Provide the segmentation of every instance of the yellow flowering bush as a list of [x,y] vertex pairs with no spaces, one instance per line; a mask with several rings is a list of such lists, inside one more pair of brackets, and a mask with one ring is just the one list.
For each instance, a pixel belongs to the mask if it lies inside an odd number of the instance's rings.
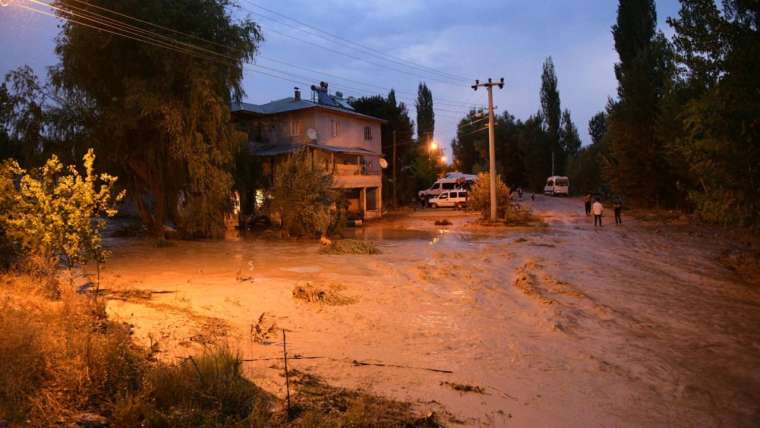
[[107,256],[107,251],[103,248],[101,234],[105,226],[105,217],[113,217],[117,212],[116,203],[123,199],[124,192],[114,194],[114,188],[117,178],[108,174],[95,174],[93,167],[95,156],[91,148],[83,157],[84,175],[73,165],[65,167],[54,154],[41,168],[27,172],[14,161],[8,161],[3,166],[0,180],[6,193],[2,198],[5,207],[0,213],[0,223],[7,237],[18,245],[35,268],[52,280],[60,264],[70,269],[79,264],[94,260],[99,267]]

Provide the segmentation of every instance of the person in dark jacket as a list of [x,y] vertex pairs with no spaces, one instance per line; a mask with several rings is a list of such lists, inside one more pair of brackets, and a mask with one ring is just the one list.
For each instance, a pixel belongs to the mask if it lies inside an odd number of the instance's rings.
[[590,193],[587,193],[584,198],[585,212],[588,217],[591,213],[592,203],[592,197]]
[[622,200],[620,197],[616,197],[613,204],[615,223],[617,225],[622,224],[621,214],[622,210]]

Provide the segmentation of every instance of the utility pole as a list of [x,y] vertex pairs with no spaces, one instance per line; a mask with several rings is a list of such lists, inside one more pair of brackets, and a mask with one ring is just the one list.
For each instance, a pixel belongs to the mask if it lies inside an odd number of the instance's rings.
[[502,77],[499,82],[493,82],[490,77],[486,83],[481,83],[477,79],[474,85],[470,86],[477,92],[478,87],[485,87],[488,92],[488,108],[489,148],[489,162],[490,194],[490,220],[495,223],[497,216],[496,179],[495,144],[493,100],[492,90],[494,86],[498,86],[502,90],[504,86],[504,80]]
[[393,136],[392,156],[393,158],[393,168],[392,172],[393,184],[392,192],[393,208],[396,209],[397,207],[397,181],[396,183],[397,177],[397,137],[396,130],[393,130],[392,136]]

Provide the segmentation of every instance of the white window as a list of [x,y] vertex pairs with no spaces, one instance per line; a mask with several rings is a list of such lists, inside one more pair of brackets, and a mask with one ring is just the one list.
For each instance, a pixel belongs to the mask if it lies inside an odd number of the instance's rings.
[[331,131],[332,137],[338,137],[339,127],[338,121],[334,120],[331,120]]
[[364,139],[367,140],[372,140],[372,128],[368,126],[367,125],[364,129]]

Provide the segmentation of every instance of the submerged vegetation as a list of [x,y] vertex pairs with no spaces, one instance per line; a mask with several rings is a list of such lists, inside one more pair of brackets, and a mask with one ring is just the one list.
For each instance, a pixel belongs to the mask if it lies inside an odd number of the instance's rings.
[[381,254],[381,251],[374,242],[370,241],[357,240],[353,239],[339,239],[331,242],[320,249],[320,254],[341,255],[346,255],[350,254],[359,255],[368,255]]

